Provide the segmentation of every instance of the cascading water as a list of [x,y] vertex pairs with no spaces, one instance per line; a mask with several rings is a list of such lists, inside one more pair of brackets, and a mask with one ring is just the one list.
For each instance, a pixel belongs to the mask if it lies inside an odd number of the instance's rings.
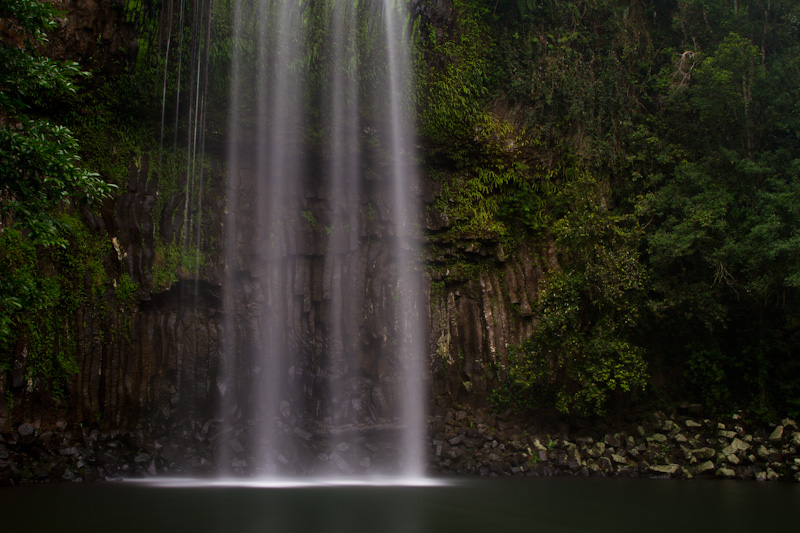
[[233,3],[229,114],[226,243],[226,276],[223,289],[225,339],[221,386],[223,439],[219,460],[223,474],[275,477],[298,475],[357,476],[380,474],[410,477],[424,474],[425,370],[422,274],[418,260],[418,191],[410,102],[410,74],[403,0],[318,0],[238,0]]

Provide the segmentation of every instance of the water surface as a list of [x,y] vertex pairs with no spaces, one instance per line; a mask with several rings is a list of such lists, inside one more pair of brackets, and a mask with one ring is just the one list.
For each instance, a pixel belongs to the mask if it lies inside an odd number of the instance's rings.
[[699,480],[690,481],[574,478],[479,479],[469,478],[419,485],[393,486],[382,484],[314,484],[296,483],[235,485],[229,484],[186,484],[164,483],[154,486],[136,482],[85,484],[33,485],[0,489],[0,530],[5,533],[30,532],[267,532],[350,532],[511,532],[534,531],[572,532],[635,531],[749,531],[792,530],[800,516],[800,484],[787,484]]

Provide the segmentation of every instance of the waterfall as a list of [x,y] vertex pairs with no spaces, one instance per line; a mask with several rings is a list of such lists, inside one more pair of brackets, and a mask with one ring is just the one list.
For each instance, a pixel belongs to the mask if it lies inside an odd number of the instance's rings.
[[425,394],[425,306],[419,254],[419,199],[411,101],[410,69],[404,0],[317,0],[235,0],[232,9],[232,40],[227,148],[228,168],[223,327],[225,332],[219,383],[223,436],[219,459],[221,473],[272,478],[300,475],[335,476],[389,475],[415,478],[424,474]]
[[391,174],[393,209],[396,221],[396,235],[394,247],[398,270],[398,315],[402,318],[399,329],[401,334],[400,345],[403,391],[404,401],[401,405],[401,417],[406,427],[403,436],[404,461],[407,466],[404,474],[411,476],[423,475],[424,459],[423,439],[425,418],[422,381],[425,343],[423,338],[424,322],[421,316],[424,308],[422,281],[419,265],[418,251],[414,244],[420,218],[416,203],[409,194],[409,188],[417,186],[414,147],[408,121],[410,110],[402,98],[409,93],[409,60],[401,38],[403,26],[398,21],[398,9],[389,7],[383,10],[389,75]]

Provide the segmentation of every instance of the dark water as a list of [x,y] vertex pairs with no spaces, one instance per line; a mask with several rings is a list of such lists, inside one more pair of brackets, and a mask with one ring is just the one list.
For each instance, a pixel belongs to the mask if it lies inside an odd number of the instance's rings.
[[562,532],[679,531],[800,531],[800,484],[787,484],[738,482],[567,478],[528,478],[524,479],[452,479],[439,486],[325,486],[271,487],[202,486],[186,487],[149,486],[137,483],[71,484],[27,486],[0,489],[0,532],[206,532],[387,532],[509,532],[544,531]]

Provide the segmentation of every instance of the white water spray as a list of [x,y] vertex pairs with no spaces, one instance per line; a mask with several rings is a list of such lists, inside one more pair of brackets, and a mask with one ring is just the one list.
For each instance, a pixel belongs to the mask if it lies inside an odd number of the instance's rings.
[[[409,63],[402,28],[404,2],[341,0],[314,3],[274,0],[238,1],[234,3],[229,135],[226,244],[226,277],[223,292],[225,338],[221,393],[226,438],[220,456],[222,474],[248,474],[277,480],[297,474],[367,476],[384,473],[410,480],[424,475],[425,375],[424,299],[418,247],[418,193],[410,102]],[[377,323],[382,331],[366,330]]]

